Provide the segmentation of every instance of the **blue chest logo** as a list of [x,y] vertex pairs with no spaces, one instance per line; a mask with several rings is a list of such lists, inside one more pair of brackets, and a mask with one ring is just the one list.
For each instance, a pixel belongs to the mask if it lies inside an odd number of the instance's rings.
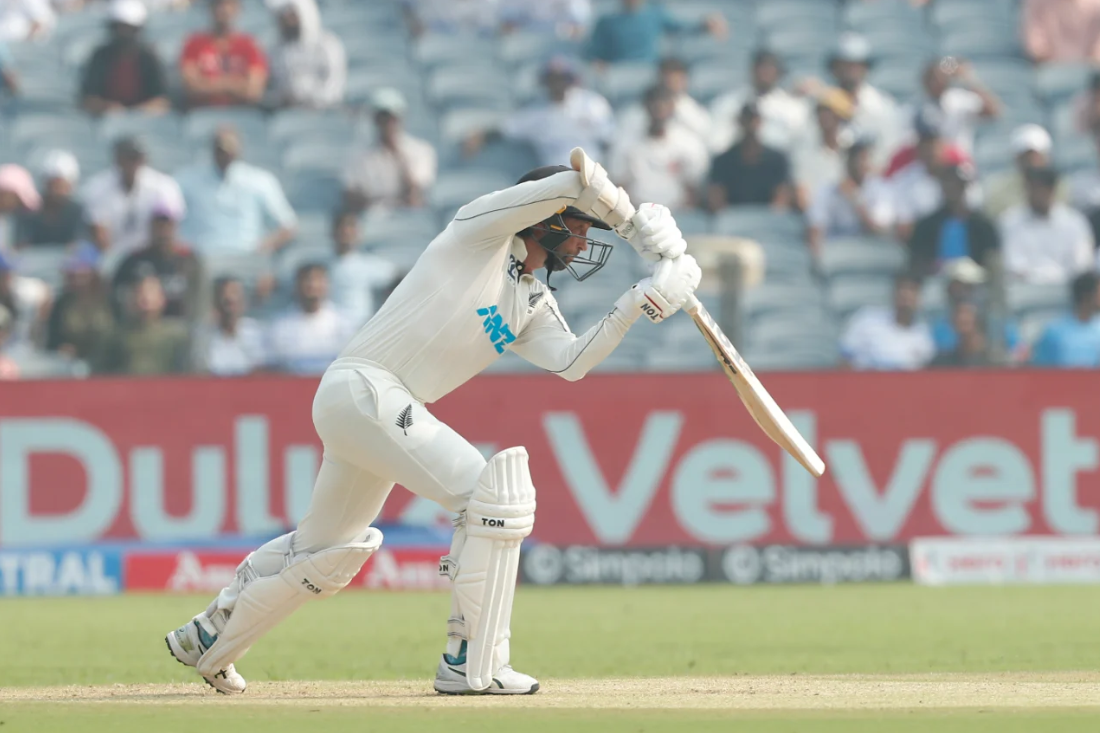
[[484,317],[483,326],[498,354],[503,354],[507,344],[513,343],[517,339],[512,333],[508,325],[504,323],[496,305],[485,308],[477,309],[477,315]]

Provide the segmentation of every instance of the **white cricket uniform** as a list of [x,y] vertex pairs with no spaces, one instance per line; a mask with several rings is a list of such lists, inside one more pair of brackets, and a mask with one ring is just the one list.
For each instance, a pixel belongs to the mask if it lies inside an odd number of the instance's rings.
[[513,351],[540,367],[573,381],[585,375],[616,347],[638,315],[615,309],[580,337],[570,332],[548,288],[531,274],[519,273],[527,249],[517,233],[573,203],[581,191],[580,175],[571,171],[485,195],[459,210],[454,219],[431,244],[374,317],[355,336],[322,378],[313,406],[313,421],[325,448],[309,511],[299,524],[293,543],[293,552],[314,552],[353,541],[375,520],[395,482],[455,512],[463,510],[487,461],[472,445],[429,412],[425,405],[436,401],[488,367],[506,351]]

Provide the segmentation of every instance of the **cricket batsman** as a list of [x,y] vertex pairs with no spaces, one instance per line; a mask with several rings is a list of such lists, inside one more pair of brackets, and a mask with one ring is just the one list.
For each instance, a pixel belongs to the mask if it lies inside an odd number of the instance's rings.
[[[197,616],[166,636],[167,647],[179,662],[194,667],[210,686],[226,695],[245,691],[246,682],[233,665],[264,635],[310,599],[330,597],[345,587],[383,542],[381,531],[371,527],[396,482],[457,514],[451,547],[439,567],[453,581],[446,647],[436,672],[435,691],[447,694],[530,694],[539,690],[537,680],[510,667],[510,621],[521,543],[531,533],[535,518],[536,494],[524,447],[507,448],[488,459],[451,428],[435,418],[426,406],[461,386],[509,350],[540,367],[571,381],[579,379],[611,353],[640,315],[658,323],[676,312],[694,292],[702,275],[667,207],[644,203],[636,213],[625,192],[610,182],[604,169],[578,148],[571,155],[571,167],[551,166],[530,171],[513,187],[482,196],[459,210],[372,319],[357,334],[320,380],[311,415],[325,450],[308,511],[295,530],[261,546],[238,566],[234,580]],[[569,330],[548,285],[550,274],[563,270],[582,281],[605,265],[612,246],[587,238],[590,227],[614,231],[651,263],[653,273],[622,295],[601,321],[579,337]],[[538,269],[546,269],[547,284],[535,279]]]

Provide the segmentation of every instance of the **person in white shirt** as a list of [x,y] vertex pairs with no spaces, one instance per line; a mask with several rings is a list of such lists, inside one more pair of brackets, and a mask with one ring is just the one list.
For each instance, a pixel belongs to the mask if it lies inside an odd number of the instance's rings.
[[[666,57],[659,63],[657,84],[669,90],[673,98],[674,108],[670,124],[682,127],[686,131],[695,135],[704,143],[708,143],[711,132],[711,114],[688,93],[690,82],[688,66],[683,60],[675,57]],[[644,103],[640,102],[629,107],[618,115],[616,138],[627,137],[640,137],[646,134],[650,121],[650,116]]]
[[377,296],[392,286],[400,275],[396,265],[387,259],[356,250],[360,243],[360,223],[358,213],[346,209],[337,212],[332,221],[332,235],[334,247],[334,257],[328,264],[331,287],[331,299],[334,305],[353,326],[360,327],[375,313]]
[[343,101],[347,74],[346,54],[342,41],[335,34],[323,27],[316,0],[268,0],[269,7],[275,14],[279,29],[279,43],[270,49],[272,101],[278,106],[293,106],[323,108],[336,106]]
[[579,83],[579,71],[571,60],[564,57],[555,57],[549,61],[543,71],[542,81],[547,91],[547,101],[535,103],[508,116],[501,124],[498,130],[486,130],[472,134],[465,142],[464,151],[467,157],[472,157],[483,145],[487,137],[497,134],[509,139],[526,142],[533,147],[542,165],[556,165],[568,159],[572,148],[581,147],[587,150],[602,151],[609,143],[616,130],[613,112],[610,103],[597,92],[581,87]]
[[871,142],[862,138],[847,149],[845,175],[839,182],[825,185],[813,195],[807,212],[809,245],[813,254],[818,256],[826,239],[841,237],[872,236],[886,236],[894,224],[893,195],[885,181],[880,177],[871,175]]
[[953,57],[946,57],[929,62],[922,76],[922,83],[926,99],[922,103],[939,109],[942,116],[943,136],[968,154],[973,154],[975,128],[980,121],[993,120],[1000,116],[1002,109],[1000,99],[980,82],[969,63],[959,61]]
[[755,101],[762,117],[761,139],[767,145],[786,152],[810,125],[810,107],[806,101],[790,93],[780,85],[784,72],[784,66],[779,56],[770,50],[760,49],[755,52],[752,65],[750,84],[746,87],[718,96],[712,102],[710,108],[712,127],[709,147],[712,152],[723,152],[741,137],[738,117],[746,102]]
[[326,267],[318,262],[302,264],[295,274],[295,305],[269,323],[265,346],[268,367],[274,370],[298,375],[314,375],[323,373],[345,347],[356,326],[341,313],[329,299],[329,282]]
[[247,303],[245,290],[241,280],[231,277],[224,277],[216,280],[213,287],[215,322],[206,327],[202,337],[196,340],[202,350],[195,362],[204,365],[207,372],[217,376],[244,376],[262,368],[266,362],[263,331],[259,323],[244,315]]
[[646,91],[644,102],[648,117],[648,125],[642,134],[632,136],[625,134],[618,137],[612,148],[609,167],[611,173],[633,198],[658,203],[674,209],[695,207],[699,203],[700,187],[709,169],[710,159],[707,149],[700,139],[683,127],[674,123],[675,98],[672,92],[663,86],[655,86]]
[[896,277],[893,307],[866,306],[853,315],[841,339],[842,358],[848,367],[859,370],[905,371],[922,369],[934,358],[936,351],[931,331],[927,323],[919,318],[921,286],[920,278],[904,273]]
[[872,49],[866,38],[853,32],[840,35],[836,49],[828,59],[828,67],[836,85],[847,93],[855,105],[855,110],[852,123],[863,134],[873,136],[876,141],[876,167],[882,167],[889,159],[898,144],[904,137],[905,131],[896,101],[888,94],[875,87],[866,81],[872,63]]
[[353,155],[343,174],[345,204],[358,212],[375,206],[387,208],[416,208],[425,206],[427,192],[435,181],[437,173],[437,153],[431,144],[407,133],[404,128],[404,118],[408,105],[402,93],[392,88],[381,88],[374,93],[371,100],[377,132],[376,142],[371,148]]
[[52,32],[57,20],[56,15],[48,0],[0,0],[0,42],[14,43],[42,38]]
[[[1010,140],[1009,148],[1014,158],[1014,164],[1012,168],[994,173],[986,178],[984,184],[984,210],[991,217],[996,220],[1010,208],[1025,203],[1026,199],[1024,176],[1028,168],[1049,166],[1053,142],[1051,136],[1041,125],[1026,124],[1014,129]],[[1075,193],[1079,192],[1078,185],[1084,182],[1084,176],[1091,174],[1097,179],[1097,191],[1096,204],[1100,204],[1100,175],[1091,170],[1072,174],[1067,184],[1067,179],[1060,180],[1055,199],[1063,203],[1069,200],[1069,193],[1072,188]],[[1072,204],[1086,213],[1091,208],[1075,197]]]
[[1029,168],[1025,174],[1027,203],[1010,209],[1000,218],[1000,226],[1005,270],[1013,278],[1024,282],[1060,284],[1067,283],[1077,275],[1093,268],[1096,255],[1093,235],[1087,220],[1080,212],[1068,206],[1055,202],[1055,192],[1059,178],[1055,169],[1047,168]]
[[[308,510],[295,530],[271,541],[249,555],[234,578],[205,610],[165,637],[173,658],[195,669],[213,687],[226,693],[242,693],[247,684],[233,666],[260,638],[312,598],[331,596],[347,585],[384,539],[373,524],[396,483],[458,515],[451,549],[439,567],[454,581],[445,652],[438,665],[434,688],[444,694],[529,694],[537,691],[539,681],[510,667],[510,622],[520,544],[534,526],[535,489],[524,447],[506,448],[488,459],[426,407],[475,377],[509,350],[570,381],[580,379],[612,352],[635,321],[643,316],[656,324],[678,311],[697,288],[702,274],[668,208],[645,203],[637,210],[599,165],[578,149],[569,157],[573,167],[551,166],[528,172],[517,185],[485,195],[464,206],[426,250],[376,314],[356,335],[323,376],[312,404],[312,419],[325,449]],[[538,270],[561,271],[583,280],[605,265],[612,246],[587,238],[590,227],[617,230],[653,267],[653,274],[625,292],[598,324],[579,336],[570,330],[548,285],[534,278]],[[523,406],[524,395],[504,389],[501,398],[515,397],[514,407]]]
[[816,124],[810,127],[794,147],[791,155],[800,210],[806,210],[810,199],[815,193],[832,184],[838,183],[844,176],[846,151],[853,141],[854,133],[848,126],[854,112],[854,108],[849,98],[841,89],[827,88],[818,93],[815,110]]
[[[1100,168],[1094,165],[1071,174],[1068,178],[1066,193],[1070,204],[1083,213],[1092,216],[1100,207]],[[1100,150],[1100,120],[1093,127],[1091,135],[1099,152]]]
[[115,166],[91,177],[83,187],[81,195],[91,229],[91,239],[102,250],[124,255],[142,248],[147,244],[154,207],[162,204],[180,212],[187,211],[181,188],[174,178],[147,165],[145,147],[139,139],[134,137],[123,137],[114,144]]

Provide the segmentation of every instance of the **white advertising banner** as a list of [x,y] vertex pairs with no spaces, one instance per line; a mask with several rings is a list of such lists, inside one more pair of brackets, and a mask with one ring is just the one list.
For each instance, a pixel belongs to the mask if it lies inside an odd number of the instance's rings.
[[1011,537],[1007,538],[917,538],[910,542],[910,555],[913,579],[918,583],[928,585],[972,584],[1065,584],[1100,583],[1100,538]]

